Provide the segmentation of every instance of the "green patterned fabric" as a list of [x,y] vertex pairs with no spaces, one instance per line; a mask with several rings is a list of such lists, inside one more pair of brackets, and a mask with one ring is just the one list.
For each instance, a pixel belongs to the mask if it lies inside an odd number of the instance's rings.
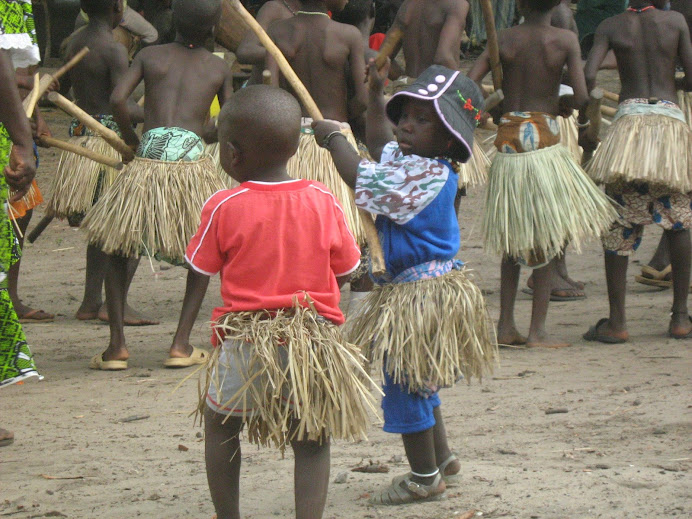
[[[7,275],[10,267],[20,258],[20,247],[7,211],[8,188],[4,175],[0,174],[0,203],[4,206],[0,208],[0,387],[12,384],[30,377],[37,377],[42,378],[38,373],[20,323],[9,296]],[[4,126],[0,125],[0,172],[3,171],[9,160],[11,142]]]
[[40,60],[37,38],[31,0],[0,0],[0,49],[9,50],[15,68],[26,67],[37,64]]
[[182,128],[174,127],[162,127],[148,130],[143,135],[137,153],[139,157],[155,160],[168,161],[195,161],[200,159],[204,153],[204,142],[196,133]]

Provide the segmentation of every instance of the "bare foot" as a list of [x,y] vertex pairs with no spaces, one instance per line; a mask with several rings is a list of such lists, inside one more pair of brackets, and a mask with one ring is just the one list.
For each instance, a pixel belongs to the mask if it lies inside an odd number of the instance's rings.
[[602,318],[583,335],[583,338],[587,341],[595,341],[607,344],[618,344],[626,342],[629,338],[629,334],[625,328],[614,328],[608,318]]
[[129,360],[129,352],[124,345],[120,346],[116,346],[109,344],[108,348],[103,352],[101,357],[104,361],[121,360]]
[[[145,318],[138,312],[133,309],[128,305],[125,306],[124,326],[139,326],[158,325],[160,321]],[[106,305],[104,303],[98,313],[98,318],[102,321],[109,322]]]
[[674,312],[671,317],[671,321],[669,327],[669,335],[675,339],[685,339],[692,338],[692,320],[687,313],[682,313]]
[[91,320],[95,320],[99,319],[99,311],[103,304],[100,300],[97,304],[89,304],[83,301],[79,308],[75,314],[75,319],[84,321]]
[[534,335],[529,335],[526,345],[531,348],[539,348],[558,349],[568,347],[572,345],[567,342],[561,341],[557,341],[552,339],[545,333],[538,333]]
[[171,347],[169,351],[169,358],[185,358],[190,357],[193,351],[193,347],[189,343],[179,344],[174,343]]
[[525,345],[527,342],[527,338],[523,336],[517,331],[515,327],[511,327],[507,329],[504,329],[498,326],[497,335],[497,340],[499,345],[506,345],[510,346],[517,345]]
[[49,322],[54,320],[55,315],[39,309],[34,309],[20,302],[15,305],[13,304],[14,309],[20,322]]
[[[561,277],[558,273],[553,273],[550,280],[551,286],[551,290],[550,301],[570,301],[584,299],[586,295],[583,289],[584,283],[572,282],[567,278]],[[533,289],[533,274],[527,281],[527,285],[531,291]]]

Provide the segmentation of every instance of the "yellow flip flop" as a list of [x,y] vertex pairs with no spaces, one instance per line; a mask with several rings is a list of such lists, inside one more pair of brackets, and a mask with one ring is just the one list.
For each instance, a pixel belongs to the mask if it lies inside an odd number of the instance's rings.
[[128,360],[116,360],[106,361],[102,359],[102,354],[98,354],[91,358],[89,365],[89,368],[92,369],[108,371],[113,371],[126,370],[128,367]]
[[205,350],[199,348],[193,347],[193,353],[188,357],[169,357],[164,362],[164,366],[167,368],[184,368],[203,364],[207,362],[209,358],[209,353]]

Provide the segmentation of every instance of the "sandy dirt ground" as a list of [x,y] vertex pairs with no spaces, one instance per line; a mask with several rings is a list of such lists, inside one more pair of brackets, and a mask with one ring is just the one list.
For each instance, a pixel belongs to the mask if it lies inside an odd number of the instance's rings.
[[[357,444],[337,443],[332,446],[332,471],[330,488],[325,518],[415,518],[450,519],[475,509],[479,518],[663,518],[692,516],[691,342],[670,340],[666,335],[672,294],[635,284],[633,277],[655,248],[661,231],[651,227],[628,275],[629,344],[609,346],[582,341],[581,334],[608,312],[601,247],[590,242],[581,255],[568,254],[572,277],[586,282],[586,301],[550,304],[548,331],[574,344],[563,350],[501,349],[501,364],[491,378],[442,391],[443,409],[450,441],[462,464],[461,484],[448,489],[445,499],[435,503],[379,508],[368,505],[368,496],[407,470],[400,437],[383,433],[375,416],[368,440]],[[10,387],[0,391],[0,425],[16,432],[15,445],[0,449],[0,517],[23,518],[58,517],[81,518],[212,518],[213,512],[205,475],[202,432],[190,415],[198,399],[196,376],[179,385],[188,372],[162,368],[178,319],[187,272],[143,259],[129,295],[133,306],[161,321],[161,325],[126,330],[131,352],[130,368],[124,372],[100,372],[87,370],[89,358],[106,347],[109,327],[97,322],[80,322],[73,318],[82,296],[86,245],[82,233],[56,220],[36,243],[25,248],[20,289],[26,303],[58,314],[54,323],[25,325],[26,332],[44,380]],[[293,517],[292,455],[244,444],[242,453],[241,508],[246,518]],[[485,191],[475,188],[462,203],[461,217],[463,250],[459,256],[478,272],[494,320],[499,313],[499,260],[484,255],[480,244],[480,218]],[[218,280],[213,280],[192,337],[195,345],[207,345],[208,317],[220,299]],[[38,181],[48,197],[58,155],[54,150],[42,151]],[[531,302],[529,296],[520,293],[516,316],[522,332],[527,331]],[[369,460],[387,464],[389,474],[361,474],[350,469]],[[48,110],[49,122],[58,137],[66,138],[66,116]],[[34,215],[34,225],[42,215],[43,206]],[[529,273],[522,272],[522,287]]]

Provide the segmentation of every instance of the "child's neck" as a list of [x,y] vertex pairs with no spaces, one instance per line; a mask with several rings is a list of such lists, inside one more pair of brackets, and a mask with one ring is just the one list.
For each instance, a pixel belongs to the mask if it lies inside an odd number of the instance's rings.
[[290,181],[294,179],[288,175],[285,163],[284,165],[266,170],[263,172],[261,178],[257,178],[252,180],[259,182],[276,183]]
[[93,15],[89,17],[88,27],[92,30],[102,32],[112,32],[113,29],[112,24],[112,16],[109,14],[105,15]]
[[302,2],[301,3],[301,7],[299,11],[306,12],[312,12],[327,13],[327,9],[325,3],[320,1],[313,1],[307,0]]
[[205,44],[205,38],[195,39],[189,39],[184,37],[179,33],[177,33],[174,42],[184,46],[190,49],[200,48],[204,48]]
[[631,0],[629,3],[629,7],[633,9],[641,9],[646,7],[653,6],[652,2],[649,0]]
[[543,12],[533,10],[529,10],[529,11],[523,14],[525,19],[524,23],[530,25],[542,25],[551,26],[551,11]]

